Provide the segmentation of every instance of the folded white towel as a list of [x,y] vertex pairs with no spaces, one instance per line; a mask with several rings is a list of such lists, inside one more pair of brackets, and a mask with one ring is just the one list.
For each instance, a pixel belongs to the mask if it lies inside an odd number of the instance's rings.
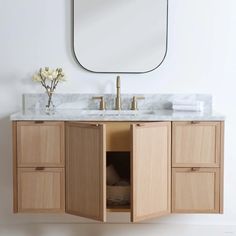
[[202,111],[204,107],[202,106],[204,105],[173,105],[172,108],[173,110],[184,111]]
[[189,100],[181,99],[176,99],[172,101],[172,104],[175,105],[184,105],[197,106],[201,106],[205,103],[204,102],[195,100],[191,100],[187,99]]

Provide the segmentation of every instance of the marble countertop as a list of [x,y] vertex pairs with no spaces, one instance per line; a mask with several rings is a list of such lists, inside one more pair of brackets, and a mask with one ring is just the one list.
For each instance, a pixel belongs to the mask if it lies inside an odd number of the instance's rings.
[[12,121],[30,121],[34,120],[45,121],[219,121],[226,120],[224,116],[216,112],[209,111],[199,112],[180,111],[166,110],[145,110],[135,111],[125,110],[121,111],[109,110],[106,111],[92,110],[66,109],[58,109],[53,112],[49,114],[42,110],[28,110],[24,112],[18,112],[14,114],[10,117]]

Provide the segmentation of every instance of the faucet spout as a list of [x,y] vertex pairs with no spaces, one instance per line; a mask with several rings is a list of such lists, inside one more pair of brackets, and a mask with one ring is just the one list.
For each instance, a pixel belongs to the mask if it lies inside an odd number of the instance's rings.
[[117,76],[116,85],[117,91],[115,103],[115,109],[117,110],[121,110],[121,102],[120,87],[121,83],[120,82],[120,76]]

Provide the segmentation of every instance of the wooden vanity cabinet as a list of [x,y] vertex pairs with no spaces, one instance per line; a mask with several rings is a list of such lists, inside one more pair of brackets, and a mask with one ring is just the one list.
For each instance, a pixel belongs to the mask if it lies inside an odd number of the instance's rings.
[[40,166],[47,167],[64,167],[64,122],[43,122],[37,121],[35,122],[17,122],[17,163],[18,167],[36,167]]
[[173,122],[172,127],[172,167],[220,167],[220,159],[221,151],[220,153],[221,143],[221,122]]
[[85,124],[68,122],[66,125],[66,213],[102,221],[106,221],[106,166],[105,143],[105,126],[101,124]]
[[[130,208],[131,216],[131,221],[135,222],[160,216],[170,214],[171,209],[170,205],[171,171],[170,161],[171,127],[171,122],[158,122],[133,124],[131,123],[117,124],[122,130],[118,130],[115,123],[97,124],[73,122],[66,123],[66,212],[72,214],[102,221],[106,221],[106,213],[107,209],[106,200],[106,149],[108,146],[108,151],[131,151],[130,159],[131,185],[131,204]],[[116,142],[112,145],[110,140],[117,140],[117,136],[124,138],[120,143]],[[132,144],[128,149],[127,142]],[[107,126],[109,131],[106,131]]]
[[[144,122],[48,122],[20,121],[13,123],[13,153],[14,159],[13,163],[14,195],[14,212],[63,212],[105,222],[107,211],[114,212],[131,212],[131,222],[136,222],[174,213],[223,213],[223,168],[224,122]],[[122,207],[111,206],[107,203],[106,168],[108,162],[116,164],[116,159],[125,159],[125,174],[130,178],[130,205]]]
[[219,168],[172,168],[172,206],[173,212],[180,213],[219,213],[220,209],[220,189]]
[[131,179],[132,177],[131,184],[132,191],[131,198],[131,218],[132,222],[135,222],[171,214],[171,122],[156,122],[154,123],[145,123],[132,125],[132,141],[131,172],[132,170]]
[[64,180],[65,179],[64,172],[64,168],[18,168],[18,211],[21,212],[64,212],[65,207],[65,203]]
[[172,125],[172,213],[223,213],[223,159],[224,137],[224,122],[173,122]]
[[65,147],[64,122],[20,121],[22,122],[13,122],[13,163],[14,167],[13,171],[14,189],[14,212],[30,212],[34,213],[45,212],[65,212],[65,166],[64,162],[65,158]]

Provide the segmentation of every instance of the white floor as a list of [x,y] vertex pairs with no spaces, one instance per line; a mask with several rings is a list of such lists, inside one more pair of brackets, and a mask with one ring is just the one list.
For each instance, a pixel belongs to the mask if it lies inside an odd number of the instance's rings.
[[236,226],[207,226],[175,225],[153,224],[49,224],[20,224],[18,225],[0,225],[0,236],[179,236],[177,235],[186,236],[209,236],[236,235]]

